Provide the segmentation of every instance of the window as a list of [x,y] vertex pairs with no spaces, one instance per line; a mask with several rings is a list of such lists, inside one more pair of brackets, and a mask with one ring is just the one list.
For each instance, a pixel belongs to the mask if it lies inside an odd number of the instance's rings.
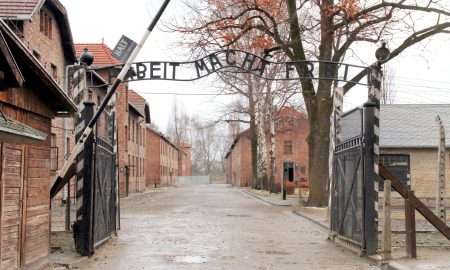
[[126,143],[128,139],[128,128],[129,127],[125,126],[125,151],[129,150],[128,149],[128,143]]
[[50,170],[54,172],[55,171],[58,169],[58,148],[56,145],[56,134],[52,133],[50,138],[51,142],[50,161]]
[[43,11],[41,11],[40,14],[40,32],[43,33],[44,33],[45,29],[44,31],[45,27],[45,15]]
[[48,19],[48,27],[47,34],[48,32],[47,36],[51,39],[52,39],[52,20],[49,16]]
[[305,174],[306,172],[306,170],[304,166],[301,166],[300,168],[300,172],[301,174]]
[[135,131],[135,127],[133,119],[131,122],[132,132],[131,136],[131,140],[134,142]]
[[52,71],[52,75],[53,79],[57,80],[58,78],[57,66],[52,63],[51,66]]
[[293,152],[292,141],[284,141],[284,154],[292,154]]
[[280,119],[277,124],[278,129],[282,129],[283,127],[283,119]]
[[[404,186],[408,188],[410,187],[410,162],[409,155],[399,155],[391,154],[389,155],[380,155],[380,164],[381,164],[393,173],[393,175],[397,177]],[[384,190],[384,180],[381,176],[379,179],[379,190],[382,191]]]
[[136,143],[139,144],[139,135],[140,131],[138,122],[136,122]]
[[130,123],[131,125],[130,121],[131,123],[130,118],[129,116],[128,118],[128,127],[130,127],[128,130],[127,140],[131,140],[131,135],[130,137],[131,133],[131,130]]
[[48,14],[41,10],[40,15],[40,32],[51,39],[52,39],[52,19]]

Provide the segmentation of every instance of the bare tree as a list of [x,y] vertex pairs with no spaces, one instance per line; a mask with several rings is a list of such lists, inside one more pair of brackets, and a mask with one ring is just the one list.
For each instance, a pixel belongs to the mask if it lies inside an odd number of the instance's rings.
[[380,102],[383,104],[394,104],[395,102],[396,93],[395,86],[395,80],[394,82],[395,73],[394,69],[388,64],[386,65],[385,65],[383,74],[382,79],[381,90],[380,97],[381,95]]
[[[394,58],[406,49],[436,34],[449,33],[450,25],[450,13],[448,1],[395,0],[388,1],[328,0],[275,0],[271,1],[261,0],[250,1],[244,0],[209,0],[200,2],[199,6],[191,5],[193,13],[185,26],[177,29],[194,37],[184,39],[192,49],[209,50],[215,48],[226,48],[235,46],[240,41],[256,31],[258,35],[253,37],[254,43],[265,47],[264,53],[269,54],[275,51],[281,51],[292,61],[320,60],[315,77],[338,77],[338,64],[332,68],[324,61],[341,62],[352,57],[359,58],[355,50],[365,44],[378,43],[382,40],[389,41],[392,52],[386,62]],[[303,76],[307,68],[303,65],[295,65],[295,71],[301,78],[300,83],[309,121],[309,174],[310,194],[307,205],[324,206],[328,201],[326,186],[328,179],[328,157],[330,118],[332,110],[332,91],[334,84],[331,80],[316,80],[312,77]],[[352,81],[359,81],[367,75],[367,68],[353,76]],[[346,94],[356,83],[348,83],[342,86]],[[373,60],[365,60],[365,64]]]
[[182,142],[191,144],[190,123],[190,117],[186,113],[182,104],[175,98],[173,102],[172,108],[166,133],[177,145],[180,145]]
[[192,168],[194,169],[193,173],[198,173],[211,174],[214,164],[218,159],[220,155],[220,136],[218,136],[215,124],[206,124],[201,122],[194,118],[191,123],[194,134],[191,151],[192,157]]

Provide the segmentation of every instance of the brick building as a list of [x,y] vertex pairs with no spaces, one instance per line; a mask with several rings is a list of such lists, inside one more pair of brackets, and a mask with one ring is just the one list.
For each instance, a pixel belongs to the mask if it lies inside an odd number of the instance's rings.
[[[1,16],[27,47],[33,55],[42,65],[60,87],[64,90],[65,79],[65,69],[67,65],[73,64],[76,60],[71,31],[66,10],[59,1],[55,0],[39,1],[28,1],[25,6],[23,1],[9,1],[0,4],[0,9],[3,11]],[[58,117],[52,121],[53,124],[51,138],[51,162],[52,176],[54,176],[57,170],[64,162],[63,158],[67,153],[66,140],[70,140],[73,136],[63,136],[67,131],[72,129],[65,119]]]
[[189,144],[185,143],[180,143],[179,149],[180,147],[178,162],[178,175],[181,176],[189,176],[191,175],[190,170],[190,166],[191,148]]
[[[150,121],[149,109],[145,109],[146,104],[141,104],[142,97],[135,99],[135,95],[130,93],[128,83],[126,82],[120,84],[116,91],[116,94],[113,102],[116,109],[117,125],[118,164],[119,192],[126,195],[129,192],[135,192],[144,190],[145,186],[142,179],[144,166],[139,165],[145,163],[145,146],[144,141],[140,134],[144,134],[146,121]],[[80,55],[85,47],[94,55],[94,61],[91,67],[107,82],[113,81],[115,76],[120,72],[122,63],[117,59],[112,56],[112,50],[106,45],[102,43],[98,44],[75,44],[76,53]]]
[[144,191],[146,186],[145,175],[146,144],[146,124],[150,124],[150,113],[148,104],[143,97],[142,97],[133,90],[129,90],[128,93],[129,106],[128,121],[128,140],[127,144],[128,148],[129,179],[129,191],[134,192],[140,192]]
[[[275,166],[275,183],[279,188],[282,177],[289,193],[297,186],[307,186],[308,160],[308,148],[306,140],[309,130],[308,119],[303,113],[299,112],[292,108],[285,107],[281,109],[275,118],[275,155],[276,159]],[[251,147],[248,129],[237,136],[226,156],[227,162],[227,181],[233,185],[241,187],[246,186],[252,187],[254,183],[252,174]],[[268,138],[267,141],[267,154],[270,150],[270,144]],[[267,158],[267,164],[271,164],[269,155]],[[270,165],[267,173],[270,175]],[[265,137],[269,138],[268,132]]]
[[[29,5],[19,10],[12,1],[0,2],[0,18],[8,17],[8,21],[0,20],[0,156],[1,161],[0,170],[0,269],[37,268],[48,260],[50,245],[49,241],[50,225],[50,188],[51,132],[52,121],[57,112],[64,111],[71,113],[75,112],[77,108],[58,84],[65,61],[73,57],[70,53],[70,45],[65,45],[68,49],[64,50],[61,42],[64,38],[56,21],[61,22],[64,9],[55,1],[45,1],[44,5],[28,1]],[[68,58],[59,57],[63,52],[68,53]],[[47,49],[41,43],[48,43]],[[40,54],[40,59],[36,53]]]
[[181,149],[163,134],[147,126],[146,132],[147,148],[146,175],[146,182],[147,186],[169,186],[178,182],[179,170],[179,156],[185,153],[181,154]]

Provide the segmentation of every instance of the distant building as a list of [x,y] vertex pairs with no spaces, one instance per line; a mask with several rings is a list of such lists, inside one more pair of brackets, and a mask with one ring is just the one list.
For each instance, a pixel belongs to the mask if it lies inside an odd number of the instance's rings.
[[[40,1],[41,5],[30,3],[24,6],[22,1],[1,1],[0,6],[0,66],[0,196],[0,269],[36,269],[48,261],[50,249],[50,191],[52,132],[52,120],[58,112],[72,113],[77,110],[76,106],[62,89],[59,84],[67,60],[74,59],[73,48],[63,42],[68,37],[65,11],[58,1]],[[60,57],[64,54],[69,57]],[[19,3],[22,8],[18,8]]]
[[163,134],[147,126],[147,146],[147,157],[148,155],[146,166],[146,180],[147,186],[161,187],[166,186],[170,186],[178,182],[179,170],[179,157],[181,149]]
[[129,108],[128,113],[128,143],[127,141],[128,151],[129,177],[129,190],[133,192],[141,192],[145,190],[146,184],[145,178],[146,148],[146,124],[150,124],[150,113],[148,104],[143,97],[142,97],[133,90],[128,90],[128,100]]
[[[281,184],[281,180],[284,179],[285,187],[291,193],[294,187],[307,186],[308,160],[308,148],[306,140],[309,130],[308,119],[303,113],[299,112],[292,108],[285,107],[281,109],[275,118],[275,155],[276,159],[275,166],[275,184],[279,188]],[[245,187],[243,186],[252,187],[254,183],[252,172],[251,147],[248,129],[237,136],[229,150],[226,156],[227,164],[227,181],[234,186]],[[270,145],[268,129],[266,133],[267,143],[267,154],[270,150]],[[270,176],[270,156],[267,157],[268,171],[268,176]]]
[[191,174],[190,169],[191,147],[189,144],[185,143],[180,143],[179,158],[178,162],[179,166],[178,170],[179,176],[190,176]]
[[[450,147],[450,104],[394,104],[390,105],[381,105],[380,114],[380,163],[392,171],[405,186],[415,191],[415,195],[429,202],[429,206],[434,205],[437,192],[438,166],[438,159],[439,129],[435,119],[439,115],[442,121],[446,131],[446,147]],[[445,156],[446,172],[445,176],[446,182],[446,191],[447,197],[450,197],[450,172],[449,168],[450,152],[448,149]]]

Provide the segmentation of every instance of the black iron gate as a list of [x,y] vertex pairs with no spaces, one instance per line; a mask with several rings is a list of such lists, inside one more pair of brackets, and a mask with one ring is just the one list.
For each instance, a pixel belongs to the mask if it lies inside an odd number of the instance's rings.
[[[116,230],[116,211],[117,213],[116,200],[117,196],[116,189],[115,156],[114,145],[115,141],[114,136],[114,126],[115,116],[104,111],[95,127],[94,132],[87,138],[82,151],[77,158],[77,217],[73,227],[76,251],[83,255],[90,255],[94,253],[94,248],[109,239],[112,232]],[[94,111],[94,103],[90,102],[84,102],[79,126],[89,122],[93,115]],[[80,135],[83,130],[78,128]]]
[[[107,240],[115,229],[115,218],[116,210],[115,199],[116,195],[115,166],[115,160],[116,156],[114,152],[114,114],[103,112],[103,114],[96,126],[95,156],[94,165],[94,228],[93,226],[94,234],[93,239],[95,247]],[[104,125],[102,125],[102,121],[104,118]]]
[[348,112],[338,119],[335,118],[335,126],[339,126],[339,132],[335,132],[335,146],[332,167],[332,182],[330,193],[331,197],[330,226],[332,233],[340,241],[362,253],[373,254],[376,252],[377,242],[376,213],[374,199],[374,157],[373,140],[374,134],[373,115],[374,105],[367,102],[363,108],[357,108]]

